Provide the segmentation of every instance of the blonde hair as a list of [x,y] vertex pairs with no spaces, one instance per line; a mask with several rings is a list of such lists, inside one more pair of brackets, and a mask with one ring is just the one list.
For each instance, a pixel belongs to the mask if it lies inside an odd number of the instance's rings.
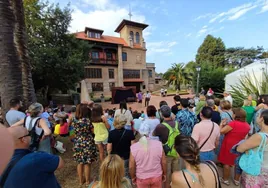
[[200,95],[199,99],[201,100],[199,101],[205,101],[206,99],[205,95]]
[[120,115],[115,116],[114,121],[114,127],[117,129],[121,129],[126,125],[127,121],[127,117],[123,114],[118,114]]
[[43,111],[43,107],[42,104],[38,103],[33,103],[33,104],[29,106],[28,111],[31,117],[37,117],[39,113],[40,113]]
[[123,182],[125,172],[124,171],[124,161],[117,155],[108,155],[104,160],[100,168],[100,183],[99,181],[100,188],[118,188],[122,187],[122,180]]
[[244,101],[244,106],[251,106],[251,102],[252,103],[250,100],[246,99]]

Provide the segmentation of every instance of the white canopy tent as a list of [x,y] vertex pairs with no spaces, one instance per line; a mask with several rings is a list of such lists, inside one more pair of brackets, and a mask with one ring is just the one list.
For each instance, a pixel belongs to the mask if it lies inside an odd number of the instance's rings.
[[266,58],[265,60],[261,60],[255,61],[252,63],[231,73],[225,76],[225,90],[227,91],[231,91],[232,89],[231,85],[232,86],[234,87],[239,84],[239,79],[245,75],[249,74],[252,79],[253,83],[255,81],[254,76],[256,77],[257,82],[261,82],[264,78],[263,74],[266,70],[267,73],[267,65],[268,61]]

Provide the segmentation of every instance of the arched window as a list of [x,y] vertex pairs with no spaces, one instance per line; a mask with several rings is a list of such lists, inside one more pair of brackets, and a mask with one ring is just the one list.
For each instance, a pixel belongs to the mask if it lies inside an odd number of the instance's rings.
[[139,44],[140,44],[140,36],[138,32],[136,32],[136,43]]
[[130,36],[133,42],[134,42],[134,35],[133,31],[130,31]]

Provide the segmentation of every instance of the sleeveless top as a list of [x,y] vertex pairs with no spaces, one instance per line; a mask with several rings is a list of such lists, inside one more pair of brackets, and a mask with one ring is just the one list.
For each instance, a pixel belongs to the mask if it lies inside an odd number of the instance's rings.
[[97,141],[101,141],[99,142],[105,141],[108,137],[108,131],[104,123],[103,122],[100,122],[96,123],[92,123],[94,127],[94,132],[95,136],[94,140]]
[[[25,128],[29,131],[30,131],[29,127],[30,129],[30,123],[32,119],[32,123],[31,127],[33,128],[37,120],[41,118],[40,117],[36,117],[32,118],[33,117],[28,116],[25,121]],[[36,129],[36,134],[39,135],[42,133],[43,129],[38,127],[38,125],[36,125],[35,131]]]

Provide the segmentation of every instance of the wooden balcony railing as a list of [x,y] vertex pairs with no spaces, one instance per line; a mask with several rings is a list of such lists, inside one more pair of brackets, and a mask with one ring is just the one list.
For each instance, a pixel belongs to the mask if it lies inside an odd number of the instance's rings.
[[118,65],[118,60],[104,59],[99,59],[101,58],[97,59],[91,59],[89,60],[89,64],[102,65]]

